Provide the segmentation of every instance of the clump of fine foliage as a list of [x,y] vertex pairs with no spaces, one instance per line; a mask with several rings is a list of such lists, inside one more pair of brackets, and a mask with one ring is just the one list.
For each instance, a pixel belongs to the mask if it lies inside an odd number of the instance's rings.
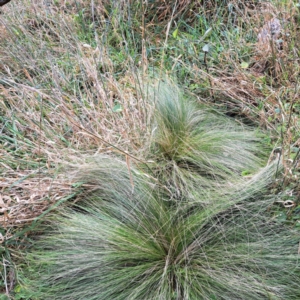
[[241,174],[244,171],[251,173],[256,171],[263,161],[261,157],[263,148],[256,133],[253,129],[246,128],[222,114],[207,108],[203,105],[201,106],[194,101],[185,99],[176,85],[169,83],[159,83],[155,89],[154,96],[156,109],[154,113],[155,124],[153,130],[152,138],[151,155],[158,164],[155,169],[159,177],[173,186],[181,189],[186,189],[188,185],[193,183],[197,187],[211,187],[216,184],[220,184],[225,181],[236,180]]
[[275,222],[271,222],[265,213],[272,200],[262,197],[271,182],[275,166],[270,166],[252,178],[252,180],[226,195],[211,194],[209,198],[204,198],[203,194],[198,194],[199,202],[192,206],[183,201],[172,206],[168,192],[163,192],[152,179],[134,168],[129,169],[125,163],[105,157],[101,157],[82,167],[79,177],[91,183],[94,187],[79,206],[77,210],[67,210],[49,226],[48,234],[40,238],[27,258],[30,273],[25,272],[27,291],[33,299],[199,299],[297,299],[299,292],[294,269],[297,263],[297,254],[298,240]]

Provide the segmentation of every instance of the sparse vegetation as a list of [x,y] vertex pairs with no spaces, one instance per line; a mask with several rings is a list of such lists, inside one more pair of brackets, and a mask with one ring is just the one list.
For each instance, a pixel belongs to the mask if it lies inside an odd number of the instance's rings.
[[[37,1],[12,0],[0,9],[0,255],[0,291],[9,299],[78,299],[299,299],[298,273],[300,203],[299,168],[300,149],[299,128],[299,2],[295,0],[273,1],[123,1],[103,0]],[[66,253],[67,260],[60,259],[62,253]]]

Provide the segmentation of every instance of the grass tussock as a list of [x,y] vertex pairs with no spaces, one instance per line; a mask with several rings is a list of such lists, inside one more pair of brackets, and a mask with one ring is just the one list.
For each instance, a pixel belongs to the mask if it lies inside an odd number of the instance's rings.
[[56,218],[54,228],[50,225],[47,234],[40,238],[27,258],[28,265],[24,287],[24,291],[34,299],[134,299],[270,299],[296,299],[298,295],[296,276],[293,270],[297,263],[297,238],[289,234],[278,224],[269,220],[264,213],[273,200],[264,199],[258,202],[254,199],[262,196],[271,181],[272,168],[257,176],[240,190],[220,198],[213,195],[211,199],[201,199],[202,204],[186,210],[183,202],[178,206],[171,206],[166,192],[158,193],[159,188],[146,176],[132,168],[131,174],[134,185],[134,191],[130,183],[127,164],[118,162],[119,173],[114,172],[116,162],[108,158],[103,158],[93,163],[86,174],[80,173],[79,177],[92,176],[85,180],[95,187],[91,195],[78,206],[79,211],[66,211]]
[[211,109],[192,100],[186,99],[175,84],[161,82],[156,86],[152,96],[155,102],[154,123],[152,137],[151,154],[154,161],[158,162],[156,172],[173,186],[182,186],[182,191],[186,182],[193,182],[198,188],[205,187],[211,187],[215,184],[220,184],[225,181],[236,180],[244,173],[250,174],[258,170],[263,160],[263,146],[260,142],[257,132],[238,123]]

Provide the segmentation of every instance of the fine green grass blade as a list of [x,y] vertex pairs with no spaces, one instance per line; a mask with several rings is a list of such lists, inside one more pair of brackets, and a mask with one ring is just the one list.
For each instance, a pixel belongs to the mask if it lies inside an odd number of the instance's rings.
[[[225,193],[223,199],[216,195],[209,199],[203,199],[202,205],[173,205],[167,194],[158,192],[154,183],[149,177],[133,168],[131,174],[134,184],[132,189],[126,164],[103,157],[98,163],[93,163],[87,171],[95,188],[86,196],[75,210],[66,210],[63,215],[57,216],[54,227],[50,224],[48,233],[37,241],[27,258],[29,268],[23,272],[27,277],[26,286],[33,299],[131,299],[256,299],[297,299],[299,294],[296,282],[297,254],[299,235],[293,232],[288,235],[288,230],[267,218],[266,210],[273,200],[263,196],[271,181],[272,167],[264,170],[247,183]],[[85,177],[84,168],[88,167],[84,165],[79,175]]]
[[[152,138],[151,157],[158,163],[154,167],[159,177],[173,188],[177,188],[182,193],[184,188],[192,190],[198,187],[208,187],[230,181],[236,181],[246,169],[249,173],[256,172],[262,163],[263,148],[255,132],[249,128],[244,128],[229,118],[198,105],[195,101],[185,98],[175,84],[160,82],[154,89],[153,96],[155,100],[156,110],[154,114],[155,123]],[[186,182],[191,183],[189,187]]]

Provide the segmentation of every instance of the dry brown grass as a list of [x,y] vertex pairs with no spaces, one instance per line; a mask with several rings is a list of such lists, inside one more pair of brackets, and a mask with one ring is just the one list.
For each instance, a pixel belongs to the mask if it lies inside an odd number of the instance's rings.
[[[121,85],[110,76],[107,81],[106,91],[102,90],[102,85],[97,79],[90,75],[89,79],[93,84],[98,85],[98,95],[89,97],[84,104],[76,98],[71,99],[61,94],[54,95],[33,88],[25,84],[19,84],[7,81],[15,87],[3,88],[1,92],[5,100],[0,106],[0,110],[4,112],[3,116],[7,121],[12,120],[16,136],[11,136],[14,142],[7,141],[1,147],[2,175],[0,182],[1,211],[0,220],[4,228],[13,227],[21,227],[27,225],[53,204],[70,193],[70,183],[63,177],[52,174],[57,166],[64,161],[70,161],[70,156],[80,152],[101,153],[116,153],[124,156],[127,152],[132,156],[139,156],[144,145],[148,130],[145,121],[144,110],[129,86],[121,90]],[[114,97],[122,105],[122,112],[112,112]],[[87,72],[93,72],[92,66],[83,59]],[[128,86],[130,81],[130,75],[126,78],[121,79]],[[20,161],[16,160],[18,151],[22,157]],[[39,166],[49,174],[39,172]],[[9,135],[3,127],[2,132]],[[95,97],[99,99],[96,106]],[[13,106],[13,110],[6,109]],[[22,133],[22,137],[17,135]]]
[[[70,25],[71,33],[68,40],[65,35],[59,37],[54,33],[57,26],[53,20],[63,18],[64,22],[71,22],[71,10],[65,18],[54,14],[50,20],[41,2],[35,2],[26,6],[28,17],[20,10],[21,20],[14,10],[21,4],[15,3],[11,11],[6,7],[7,18],[1,20],[6,35],[1,35],[1,49],[0,114],[2,118],[1,133],[5,138],[0,143],[0,222],[6,233],[1,239],[0,243],[7,242],[17,230],[27,226],[46,211],[71,193],[71,183],[68,178],[55,173],[58,166],[70,160],[70,156],[78,156],[83,153],[102,153],[119,155],[125,159],[126,154],[139,158],[149,134],[147,114],[148,107],[143,99],[145,95],[141,92],[143,83],[138,71],[130,70],[118,78],[114,77],[116,65],[105,47],[100,49],[74,39],[77,28]],[[15,39],[24,34],[21,52]],[[8,25],[13,19],[16,23],[18,34]],[[68,66],[60,66],[64,56],[69,56]],[[43,46],[45,38],[54,46],[49,48]],[[39,55],[34,47],[44,47],[43,54]],[[39,88],[46,82],[52,83],[47,87]],[[76,85],[71,85],[75,80],[80,87],[75,91]],[[68,24],[60,24],[66,29]],[[99,64],[103,70],[99,74]],[[36,19],[31,15],[36,13]],[[61,40],[65,45],[59,45]]]
[[[12,139],[1,145],[1,157],[6,161],[3,166],[3,177],[10,179],[11,168],[30,173],[31,164],[42,164],[52,168],[75,152],[109,153],[113,152],[123,155],[127,153],[139,159],[149,137],[150,107],[144,100],[142,79],[129,57],[122,62],[128,71],[117,77],[114,75],[118,67],[107,48],[87,44],[76,39],[76,29],[72,15],[78,12],[78,7],[89,9],[91,3],[74,1],[60,1],[54,6],[45,6],[41,1],[34,1],[17,12],[15,8],[21,8],[20,3],[13,3],[11,7],[5,7],[6,18],[2,18],[1,37],[2,43],[0,95],[2,100],[0,104],[1,114],[13,128],[9,133],[5,127],[1,131]],[[264,127],[275,129],[277,124],[287,119],[288,113],[281,104],[281,95],[286,92],[292,99],[297,99],[298,90],[291,91],[289,85],[274,90],[266,85],[266,78],[275,70],[277,75],[272,80],[280,77],[278,84],[285,83],[280,76],[287,70],[286,78],[291,79],[291,83],[296,80],[297,71],[295,59],[291,55],[288,37],[283,50],[276,50],[276,61],[271,54],[259,49],[263,43],[270,50],[269,40],[258,41],[252,48],[257,47],[257,56],[253,57],[252,67],[245,70],[240,67],[240,62],[236,61],[228,51],[220,54],[220,63],[223,68],[209,67],[209,74],[195,64],[191,72],[196,82],[200,82],[210,79],[216,100],[226,104],[227,108],[258,122]],[[289,6],[283,8],[269,4],[259,4],[248,2],[241,6],[238,2],[233,1],[237,16],[245,18],[249,24],[259,24],[263,27],[266,21],[273,17],[290,20],[290,26],[282,25],[282,30],[292,36],[296,27],[295,9]],[[150,19],[144,29],[136,27],[141,32],[145,30],[145,37],[151,34],[153,20],[168,21],[185,14],[189,23],[194,15],[189,8],[196,4],[191,1],[173,1],[177,8],[166,2],[161,3],[155,14],[150,4],[144,9]],[[29,52],[34,50],[26,41],[23,52],[15,45],[16,31],[18,36],[25,35],[35,46],[43,46],[40,39],[48,39],[53,46],[43,53],[44,61],[40,62],[41,56]],[[103,19],[111,8],[108,1],[93,1],[95,12]],[[59,69],[57,56],[64,57],[69,56],[68,67]],[[205,11],[206,15],[212,14],[217,5],[212,1]],[[75,92],[70,89],[72,80],[78,82],[79,89]],[[39,82],[52,82],[48,88],[38,88]],[[292,116],[290,124],[297,130],[297,116]],[[297,143],[287,130],[288,139],[285,144]],[[8,25],[12,19],[16,21],[17,30]],[[68,28],[70,36],[59,35],[55,32],[59,29],[63,35]],[[16,153],[23,158],[26,163],[16,161]],[[144,51],[141,61],[150,64]],[[275,107],[281,107],[281,115],[276,114]],[[2,193],[7,190],[7,185],[2,185]],[[122,1],[117,5],[125,7],[126,3]],[[147,37],[147,42],[151,42],[154,37]],[[264,109],[258,109],[262,102]],[[286,69],[276,67],[284,65]],[[61,25],[56,24],[60,19]],[[13,175],[11,182],[16,179]],[[120,109],[114,110],[119,105]],[[9,53],[4,51],[10,49]]]
[[0,187],[2,192],[7,191],[0,194],[0,222],[6,231],[6,235],[0,237],[0,242],[8,241],[15,233],[16,228],[21,228],[29,224],[44,213],[51,206],[67,196],[71,194],[71,184],[65,177],[63,180],[62,176],[58,176],[54,179],[50,174],[45,174],[45,172],[41,172],[37,176],[37,172],[27,170],[23,171],[8,171],[4,173],[5,177],[1,178]]
[[[129,67],[128,72],[119,77],[114,76],[117,66],[106,47],[95,47],[75,39],[76,27],[70,27],[71,33],[68,41],[65,36],[58,36],[55,32],[58,28],[54,18],[61,19],[60,30],[67,29],[72,22],[72,14],[77,13],[79,8],[75,4],[80,4],[80,8],[90,8],[90,4],[86,2],[59,1],[55,6],[46,7],[39,1],[35,1],[19,10],[19,17],[13,7],[20,7],[14,2],[12,8],[6,7],[4,13],[8,15],[8,19],[2,19],[1,40],[6,46],[1,47],[1,70],[4,80],[0,84],[0,94],[1,98],[0,109],[5,120],[13,126],[13,132],[7,133],[5,127],[1,131],[11,137],[12,141],[7,141],[1,147],[1,157],[7,161],[3,164],[3,175],[11,184],[18,179],[18,173],[12,177],[12,168],[29,173],[32,164],[42,164],[52,168],[72,154],[80,152],[129,154],[141,160],[142,147],[147,147],[150,118],[146,111],[152,111],[150,106],[145,105],[142,80],[129,58],[122,63]],[[280,96],[288,86],[275,90],[268,89],[264,81],[272,68],[276,71],[276,78],[285,71],[279,67],[284,64],[289,71],[295,71],[288,74],[289,79],[296,80],[297,71],[288,64],[295,64],[295,60],[290,57],[288,37],[284,43],[285,47],[281,50],[275,49],[277,57],[272,67],[273,58],[270,48],[270,39],[258,39],[258,44],[252,46],[257,48],[257,56],[253,57],[252,67],[248,70],[242,69],[237,61],[232,58],[231,53],[221,53],[220,62],[225,68],[210,67],[209,74],[195,64],[192,69],[194,80],[200,82],[209,78],[217,100],[226,103],[228,109],[258,122],[264,127],[275,128],[274,120],[279,123],[287,119],[287,113],[281,105]],[[289,19],[290,26],[282,25],[281,37],[290,31],[290,37],[296,25],[295,9],[288,6],[283,9],[270,4],[257,4],[248,2],[242,7],[237,3],[233,2],[237,14],[249,21],[249,24],[267,24],[271,18]],[[150,19],[145,29],[145,35],[151,34],[153,20],[168,21],[185,14],[190,23],[193,14],[189,8],[196,4],[191,1],[176,1],[176,11],[170,3],[162,2],[154,15],[153,4],[143,8]],[[49,39],[53,47],[45,51],[45,70],[36,61],[40,58],[28,52],[31,48],[25,44],[25,51],[20,52],[14,45],[15,33],[8,24],[9,20],[17,20],[19,36],[23,34],[39,46],[39,38]],[[108,1],[94,1],[95,14],[105,16],[111,8]],[[51,65],[52,59],[58,55],[62,57],[69,55],[69,64],[72,69],[59,69],[56,63]],[[11,218],[18,219],[15,204],[16,195],[1,195],[13,206]],[[80,83],[80,89],[75,93],[70,90],[69,82],[74,79]],[[35,86],[40,82],[52,81],[52,87],[40,89]],[[206,15],[212,14],[217,4],[211,2],[205,11]],[[296,144],[288,130],[286,144]],[[24,163],[16,161],[16,152],[20,152]],[[296,126],[298,117],[292,116],[290,124]],[[282,115],[277,115],[275,110],[279,105],[282,109]],[[1,182],[2,194],[9,186]],[[294,95],[289,89],[289,95],[296,99],[298,94],[296,89]],[[30,204],[31,198],[27,190],[24,194],[28,199]],[[260,103],[264,103],[264,110],[257,109]],[[32,178],[32,186],[36,186],[36,178]],[[119,2],[119,7],[124,6],[126,2]],[[20,207],[20,221],[22,213],[24,208]],[[99,64],[103,70],[99,76]],[[144,52],[145,63],[149,63]],[[121,109],[113,111],[119,104]],[[4,52],[10,47],[11,53]],[[47,10],[52,10],[51,18]],[[33,13],[27,16],[24,11]],[[148,37],[147,42],[151,42],[152,38]],[[23,66],[16,58],[24,62]],[[256,28],[259,33],[263,29]],[[256,12],[259,7],[260,15]],[[270,50],[267,54],[265,47]]]

